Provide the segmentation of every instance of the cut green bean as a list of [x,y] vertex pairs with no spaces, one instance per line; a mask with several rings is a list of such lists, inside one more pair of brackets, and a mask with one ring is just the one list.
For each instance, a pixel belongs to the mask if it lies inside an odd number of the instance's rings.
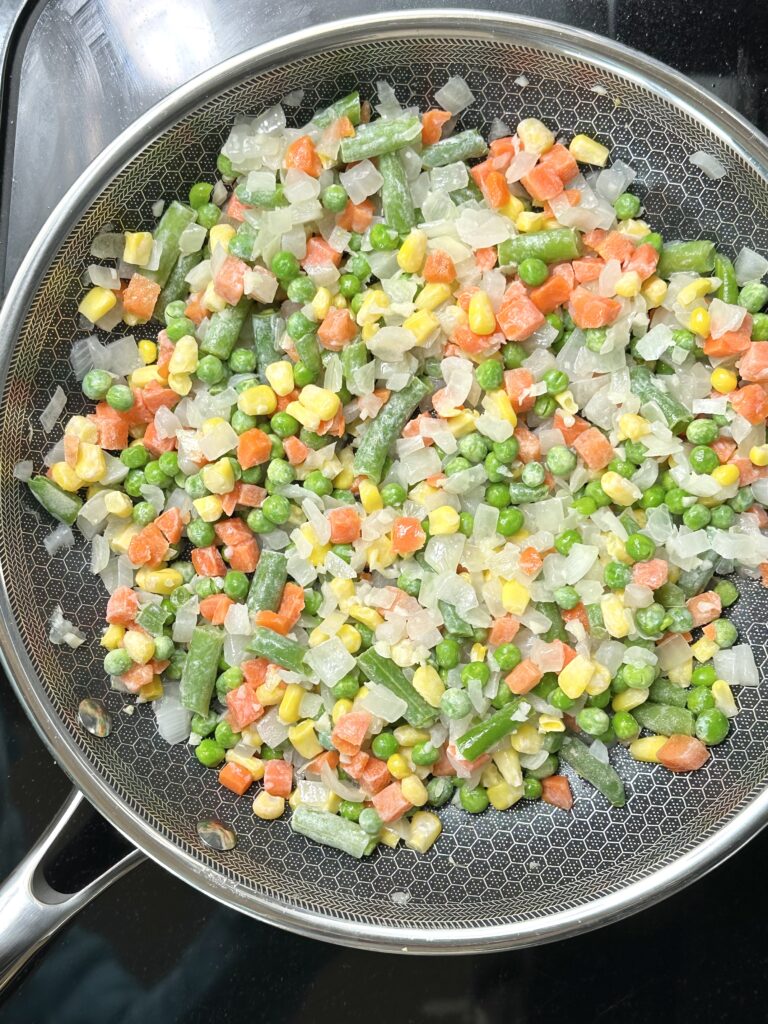
[[354,391],[356,371],[361,369],[369,362],[369,353],[365,342],[360,339],[350,343],[343,348],[341,352],[341,358],[343,375],[345,383],[350,391]]
[[668,736],[680,734],[690,736],[694,735],[695,720],[693,714],[685,708],[662,704],[645,703],[633,709],[632,713],[640,725],[654,733]]
[[199,344],[202,352],[216,356],[220,359],[225,360],[229,358],[238,340],[241,331],[251,307],[251,301],[246,298],[242,298],[235,307],[228,306],[213,315],[208,325],[204,340]]
[[299,338],[294,340],[294,346],[299,357],[306,367],[308,371],[316,377],[321,373],[323,368],[321,351],[316,331],[312,330],[307,332]]
[[416,115],[407,115],[403,117],[390,120],[380,120],[373,123],[360,125],[354,137],[342,139],[341,146],[341,158],[346,162],[362,160],[394,152],[421,138],[421,119]]
[[519,264],[527,259],[539,259],[548,264],[576,259],[581,255],[582,248],[578,232],[571,228],[557,228],[552,230],[518,235],[501,243],[498,250],[499,265],[504,268]]
[[555,602],[539,602],[538,609],[551,621],[551,627],[543,636],[544,641],[551,643],[557,639],[567,643],[568,635],[564,629],[564,625],[559,607]]
[[652,402],[657,405],[671,430],[676,433],[686,428],[692,419],[692,415],[683,405],[661,388],[649,369],[644,366],[633,366],[630,370],[630,390],[639,397],[642,403]]
[[474,636],[474,628],[468,623],[459,615],[454,606],[444,601],[439,600],[438,605],[448,632],[458,636],[470,638]]
[[359,93],[355,91],[343,97],[315,115],[311,122],[315,127],[324,128],[339,118],[347,117],[355,127],[360,124],[361,116],[361,107]]
[[510,702],[490,717],[477,723],[456,740],[456,749],[460,756],[465,760],[470,762],[474,761],[506,736],[518,730],[527,719],[521,713],[521,702],[519,698],[513,698]]
[[531,487],[522,483],[513,482],[509,484],[510,504],[515,505],[538,502],[544,500],[548,495],[548,488],[544,485],[537,487]]
[[279,348],[279,340],[284,324],[283,318],[273,310],[253,315],[252,320],[253,342],[259,372],[263,374],[267,366],[274,362],[285,358],[285,353]]
[[674,684],[667,680],[661,678],[654,681],[651,686],[649,692],[649,698],[652,702],[680,707],[686,706],[688,694],[686,690]]
[[416,225],[415,211],[410,189],[402,161],[398,153],[386,153],[379,158],[378,169],[383,178],[381,193],[385,222],[403,235]]
[[153,318],[164,324],[164,313],[167,306],[172,302],[186,299],[189,293],[189,286],[185,279],[187,274],[202,260],[202,251],[179,256],[159,296],[153,312]]
[[304,661],[304,647],[299,643],[269,629],[257,625],[247,649],[260,656],[291,671],[304,674],[307,670]]
[[663,278],[668,278],[672,273],[689,272],[700,274],[706,274],[713,270],[715,255],[715,245],[712,241],[700,240],[694,241],[680,241],[668,243],[664,243],[656,270],[657,274]]
[[258,234],[257,229],[244,220],[240,225],[234,237],[230,239],[228,246],[228,250],[231,255],[248,262],[252,262],[254,258],[254,251],[258,238]]
[[189,646],[180,681],[180,700],[183,707],[198,714],[207,716],[214,687],[224,643],[224,632],[213,626],[203,625],[195,628]]
[[28,482],[28,486],[32,494],[45,510],[57,520],[70,526],[74,524],[83,504],[82,500],[75,494],[65,491],[51,480],[44,476],[34,476]]
[[583,742],[573,736],[565,736],[559,752],[560,757],[581,777],[590,783],[609,800],[613,806],[620,807],[625,806],[626,798],[623,784],[619,776],[610,764],[606,764],[594,756]]
[[705,591],[715,573],[715,562],[718,556],[713,552],[706,552],[701,555],[702,560],[694,569],[683,571],[677,581],[677,585],[683,593],[686,599],[693,597]]
[[162,245],[158,267],[155,271],[141,271],[142,275],[162,287],[167,283],[179,255],[179,239],[185,228],[196,220],[196,212],[183,204],[173,200],[163,214],[154,232],[154,240]]
[[422,155],[422,166],[428,169],[440,167],[459,161],[482,157],[489,151],[485,140],[479,132],[473,129],[465,131],[441,140],[425,148]]
[[369,426],[355,455],[354,461],[355,473],[367,476],[376,483],[380,481],[390,446],[400,434],[407,421],[417,408],[420,402],[432,392],[432,385],[414,377],[401,391],[393,393],[389,400]]
[[739,294],[739,288],[733,264],[727,257],[720,253],[716,253],[714,260],[714,275],[720,279],[721,283],[715,294],[717,298],[726,303],[733,304],[737,302]]
[[300,805],[293,811],[290,822],[293,831],[317,842],[341,851],[359,859],[373,851],[377,843],[377,838],[368,834],[357,823],[336,814]]
[[250,190],[244,183],[236,186],[235,193],[238,200],[245,205],[267,210],[272,210],[289,205],[284,193],[284,188],[283,184],[278,184],[272,189],[260,189]]
[[251,614],[264,610],[277,611],[287,578],[287,560],[285,555],[281,552],[265,549],[260,554],[259,561],[253,576],[247,598],[247,607]]
[[377,653],[372,647],[358,657],[358,665],[367,678],[376,683],[384,686],[406,702],[407,708],[403,716],[407,722],[415,728],[427,727],[433,723],[438,713],[436,709],[432,708],[416,690],[400,668],[392,660]]

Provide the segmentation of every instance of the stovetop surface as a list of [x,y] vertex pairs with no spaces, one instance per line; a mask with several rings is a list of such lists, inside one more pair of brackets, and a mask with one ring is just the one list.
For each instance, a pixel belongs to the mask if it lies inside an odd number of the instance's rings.
[[[768,908],[763,877],[768,841],[765,833],[706,878],[654,908],[596,932],[545,947],[484,957],[415,959],[343,949],[280,932],[225,909],[148,862],[112,886],[51,942],[0,1006],[1,1024],[209,1024],[211,1020],[314,1024],[363,1017],[367,1024],[426,1022],[461,1024],[613,1021],[642,1024],[660,1018],[670,1022],[764,1020],[766,1003],[764,916]],[[380,4],[367,0],[336,0],[334,5],[298,0],[68,0],[34,3],[0,0],[0,45],[7,43],[1,88],[2,206],[0,213],[0,287],[8,283],[39,226],[78,173],[135,117],[184,81],[222,59],[288,31],[365,11],[414,7],[403,0]],[[473,6],[552,18],[610,36],[673,65],[719,95],[768,132],[768,32],[760,0],[717,6],[679,0],[528,0],[493,0]],[[4,679],[0,681],[0,877],[4,877],[43,830],[70,787],[32,727]]]

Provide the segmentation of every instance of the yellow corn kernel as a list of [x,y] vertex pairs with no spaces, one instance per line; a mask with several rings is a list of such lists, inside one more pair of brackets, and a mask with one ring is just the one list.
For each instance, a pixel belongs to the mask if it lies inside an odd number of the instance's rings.
[[510,746],[509,748],[496,751],[492,756],[493,762],[496,766],[505,782],[514,787],[522,785],[523,780],[521,767],[518,752]]
[[424,345],[435,331],[439,328],[439,322],[433,313],[427,310],[418,310],[406,318],[402,325],[406,329],[410,331],[415,337],[418,345]]
[[150,702],[159,699],[163,694],[163,684],[160,676],[155,675],[150,683],[144,685],[139,688],[138,694],[141,702]]
[[700,278],[690,283],[680,290],[677,296],[677,302],[684,306],[688,305],[715,290],[718,286],[718,279],[710,278]]
[[318,626],[311,631],[308,638],[308,643],[310,648],[316,647],[330,639],[330,635]]
[[90,289],[83,298],[78,307],[78,312],[91,322],[95,323],[107,314],[116,304],[116,293],[112,290],[97,286]]
[[567,415],[575,415],[578,411],[579,407],[578,404],[575,400],[570,389],[566,389],[555,396],[555,400]]
[[401,781],[401,790],[403,797],[409,801],[414,806],[420,807],[426,805],[428,798],[428,794],[426,788],[420,778],[415,774],[410,774]]
[[425,232],[414,228],[410,232],[400,247],[397,254],[397,263],[403,272],[416,274],[421,271],[426,257],[427,245],[427,236]]
[[352,701],[348,699],[338,699],[335,703],[331,713],[331,718],[334,726],[342,716],[352,710]]
[[558,676],[558,684],[565,694],[572,699],[576,700],[584,693],[594,674],[594,663],[582,655],[576,655],[561,671]]
[[189,374],[168,374],[168,387],[176,393],[183,397],[190,393],[192,384],[191,378]]
[[411,768],[406,757],[401,753],[395,753],[388,758],[386,762],[390,774],[396,779],[400,780],[404,779],[411,774]]
[[560,228],[561,226],[559,222],[556,218],[552,217],[546,217],[542,225],[544,230],[554,230]]
[[348,308],[348,304],[347,300],[344,296],[339,293],[332,297],[331,305],[335,308],[340,309]]
[[132,515],[133,504],[128,496],[122,492],[114,491],[109,491],[104,498],[105,507],[107,512],[120,518],[126,518]]
[[436,669],[432,666],[424,665],[416,669],[412,680],[414,688],[430,706],[437,708],[445,691],[445,686]]
[[258,749],[262,747],[262,741],[255,724],[251,724],[243,729],[241,735],[243,742]]
[[149,339],[142,339],[137,344],[138,352],[140,357],[145,365],[153,364],[156,361],[158,352],[157,344]]
[[263,820],[274,820],[282,816],[285,810],[285,802],[284,798],[270,795],[263,789],[253,801],[252,807],[254,815]]
[[356,319],[358,325],[363,326],[368,324],[372,324],[382,316],[384,311],[390,306],[390,300],[386,293],[381,289],[368,289],[363,294],[363,300],[358,311]]
[[641,293],[645,299],[650,308],[656,308],[661,305],[666,295],[668,288],[667,282],[654,275],[645,281],[641,289]]
[[299,684],[289,684],[284,693],[279,708],[278,715],[281,721],[285,724],[291,724],[299,721],[299,708],[303,697],[306,691]]
[[103,477],[107,468],[105,455],[103,451],[98,445],[81,442],[75,467],[75,473],[84,483],[95,483]]
[[299,402],[318,416],[320,420],[331,420],[339,410],[341,403],[338,395],[327,389],[319,387],[313,384],[308,384],[302,390],[299,397]]
[[236,229],[232,225],[226,224],[216,224],[209,230],[209,247],[212,254],[217,246],[221,245],[224,249],[228,249],[229,243],[236,233]]
[[273,415],[277,407],[277,397],[272,388],[266,385],[256,385],[245,389],[239,396],[237,404],[240,411],[248,415],[255,416]]
[[541,714],[538,721],[538,729],[541,734],[565,732],[565,725],[562,719],[551,715]]
[[459,525],[459,513],[451,506],[445,505],[437,508],[430,512],[428,517],[429,522],[430,535],[448,535],[458,533]]
[[457,415],[452,417],[448,421],[448,428],[455,438],[459,439],[475,431],[478,415],[475,411],[463,410]]
[[417,310],[423,310],[432,311],[441,305],[451,297],[452,293],[450,286],[447,283],[426,283],[417,296],[414,305]]
[[383,536],[368,546],[367,553],[367,559],[369,567],[372,571],[384,569],[392,565],[397,559],[397,555],[388,536]]
[[488,294],[482,290],[478,290],[471,295],[468,311],[469,327],[475,334],[486,336],[494,333],[496,326],[496,317]]
[[228,749],[225,754],[225,762],[234,763],[243,768],[251,774],[253,781],[258,781],[262,779],[264,774],[264,761],[258,758],[252,756],[248,757],[235,753],[233,749]]
[[760,444],[752,447],[749,452],[749,458],[753,465],[760,467],[768,466],[768,444]]
[[708,310],[703,307],[697,307],[691,312],[688,326],[691,331],[701,337],[707,337],[710,332],[710,315]]
[[164,379],[160,373],[156,365],[147,365],[138,368],[129,375],[129,380],[132,387],[137,388],[143,388],[152,383],[162,383]]
[[619,427],[619,440],[628,439],[636,442],[649,433],[651,428],[649,421],[645,418],[636,414],[627,413],[620,416],[618,425]]
[[[410,819],[410,831],[405,843],[408,848],[422,854],[426,853],[436,841],[441,833],[442,827],[440,819],[436,814],[428,811],[418,811]],[[380,840],[386,842],[382,834],[389,830],[385,826],[379,836]]]
[[393,734],[397,742],[401,748],[409,748],[414,746],[419,743],[429,741],[430,735],[428,731],[418,729],[409,725],[403,725],[394,729]]
[[142,665],[147,663],[152,659],[155,649],[155,643],[152,637],[138,630],[128,629],[123,638],[123,647],[126,651],[136,663]]
[[516,753],[525,754],[533,754],[538,753],[541,748],[543,741],[535,725],[529,722],[525,722],[520,727],[511,737],[511,746]]
[[212,494],[193,501],[193,505],[199,517],[206,522],[214,522],[220,518],[223,511],[221,498],[218,495]]
[[502,206],[498,208],[496,212],[506,217],[514,222],[519,215],[525,208],[523,203],[517,196],[510,196],[509,200]]
[[614,711],[630,711],[639,706],[647,701],[649,693],[649,689],[630,688],[612,698],[612,707]]
[[544,230],[545,215],[541,212],[536,212],[524,210],[520,212],[515,220],[515,226],[519,233],[532,233]]
[[590,696],[598,695],[606,691],[612,683],[611,674],[605,666],[595,661],[594,666],[595,671],[585,691]]
[[280,704],[282,700],[284,691],[282,688],[279,677],[272,682],[262,684],[257,687],[256,692],[256,696],[259,703],[264,706],[274,706]]
[[387,826],[383,826],[380,831],[378,836],[379,842],[389,847],[394,848],[396,847],[402,838],[398,832]]
[[268,382],[275,394],[281,397],[288,395],[294,389],[294,377],[292,364],[286,360],[282,360],[271,363],[265,368],[265,375]]
[[470,661],[474,662],[478,661],[482,661],[485,659],[487,652],[487,648],[485,645],[478,643],[474,643],[470,651]]
[[601,599],[600,605],[605,627],[608,633],[614,638],[620,639],[627,636],[630,631],[630,624],[623,600],[619,594],[608,594]]
[[210,312],[220,312],[225,309],[227,304],[225,299],[215,291],[213,280],[205,288],[201,301],[202,305]]
[[370,341],[379,330],[379,325],[375,323],[366,323],[361,330],[361,337],[363,341]]
[[354,482],[355,474],[353,468],[349,466],[345,466],[333,479],[334,488],[348,490]]
[[670,682],[683,687],[689,686],[692,679],[693,663],[693,659],[691,658],[681,665],[668,669],[667,674]]
[[152,256],[153,242],[153,235],[149,232],[126,232],[124,238],[123,261],[136,266],[145,267],[150,261]]
[[162,596],[167,596],[183,583],[183,576],[175,569],[170,568],[156,569],[148,569],[144,568],[137,571],[136,576],[136,585],[149,593],[158,594]]
[[626,507],[641,499],[642,493],[637,486],[616,472],[611,471],[604,473],[600,481],[602,488],[611,500],[617,504]]
[[736,389],[738,382],[738,378],[734,372],[723,367],[719,367],[712,371],[710,379],[712,388],[720,394],[728,394]]
[[288,729],[288,739],[301,756],[310,759],[320,754],[324,749],[317,739],[314,724],[311,720],[305,720]]
[[522,615],[525,611],[530,600],[530,592],[522,584],[515,580],[509,580],[504,583],[502,587],[502,603],[504,608],[508,613],[516,615]]
[[637,239],[643,238],[651,232],[651,227],[646,221],[639,219],[630,219],[622,222],[619,228],[621,233]]
[[98,429],[95,423],[83,416],[72,416],[66,425],[64,431],[65,435],[74,435],[80,440],[89,443],[97,443],[98,439]]
[[355,653],[360,649],[362,642],[362,637],[358,630],[349,624],[344,624],[339,629],[337,635],[342,642],[347,651],[351,654]]
[[191,335],[185,335],[176,342],[168,366],[169,374],[191,374],[198,368],[198,345],[196,339]]
[[339,579],[332,579],[329,584],[329,588],[339,603],[353,597],[355,593],[355,589],[353,581],[349,579]]
[[230,493],[234,488],[236,483],[232,466],[228,458],[223,457],[215,462],[203,467],[201,471],[201,478],[206,488],[213,494],[221,495]]
[[323,320],[328,315],[332,300],[332,295],[330,291],[327,287],[319,287],[310,303],[314,315],[318,322]]
[[285,411],[291,415],[300,422],[302,426],[314,431],[320,426],[320,417],[299,401],[291,401],[286,407]]
[[715,468],[710,475],[721,487],[729,487],[737,483],[741,477],[737,466],[730,464],[724,464]]
[[216,430],[216,428],[227,422],[223,417],[211,417],[202,422],[200,429],[204,437],[208,436]]
[[552,148],[555,142],[554,133],[540,119],[531,117],[523,120],[517,125],[517,134],[526,152],[538,154],[543,154]]
[[367,514],[371,514],[382,509],[383,509],[383,501],[378,487],[371,481],[367,479],[362,479],[359,485],[359,497],[364,510]]
[[572,156],[580,163],[584,163],[602,167],[606,165],[609,155],[608,148],[585,134],[577,134],[572,140],[568,148]]
[[118,554],[127,554],[131,540],[140,532],[141,528],[135,523],[131,522],[122,530],[111,538],[110,545],[112,551]]
[[505,810],[509,808],[519,801],[523,796],[524,790],[522,785],[514,787],[503,781],[487,787],[487,795],[490,802],[493,807],[498,810]]
[[106,629],[100,641],[100,645],[107,650],[116,650],[120,645],[126,632],[125,627],[115,624],[111,624]]
[[669,741],[667,736],[654,736],[656,735],[637,739],[630,743],[629,748],[630,756],[635,760],[643,762],[660,763],[659,754],[660,749]]
[[615,294],[621,297],[632,298],[638,295],[641,290],[641,280],[639,274],[635,271],[630,271],[623,274],[616,283],[615,288]]
[[691,652],[698,662],[703,663],[712,659],[719,649],[718,645],[713,641],[703,636],[698,641],[691,646]]
[[632,559],[626,552],[625,543],[615,534],[603,534],[606,552],[610,556],[612,560],[621,562],[624,564],[632,564]]
[[78,475],[75,470],[64,461],[53,464],[51,468],[51,478],[61,489],[71,493],[74,493],[84,486],[84,482]]
[[506,421],[514,427],[517,426],[517,415],[506,392],[501,389],[487,393],[487,399],[491,407],[490,411],[498,418]]
[[712,695],[715,702],[715,707],[723,713],[728,718],[735,717],[738,713],[739,709],[730,686],[724,679],[717,679],[712,686]]
[[360,605],[353,605],[348,612],[349,616],[364,625],[373,630],[383,623],[383,618],[375,609]]

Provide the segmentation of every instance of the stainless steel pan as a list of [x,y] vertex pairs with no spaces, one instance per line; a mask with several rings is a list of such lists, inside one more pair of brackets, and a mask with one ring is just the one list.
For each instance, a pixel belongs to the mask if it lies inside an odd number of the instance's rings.
[[[156,735],[151,707],[143,706],[131,717],[121,713],[123,697],[108,693],[97,639],[106,597],[89,572],[83,546],[50,561],[41,542],[51,527],[11,475],[16,461],[33,456],[38,466],[51,441],[40,430],[37,414],[59,382],[70,395],[68,412],[80,405],[68,361],[71,342],[79,335],[76,309],[91,238],[103,224],[150,224],[152,202],[185,193],[190,182],[212,175],[217,152],[235,115],[257,112],[299,88],[305,92],[295,123],[354,86],[370,97],[379,77],[393,82],[401,100],[425,106],[451,73],[465,76],[478,100],[461,120],[486,130],[495,116],[514,125],[521,117],[539,115],[566,134],[581,130],[598,136],[635,167],[649,218],[669,237],[713,237],[730,252],[745,244],[768,252],[768,141],[732,111],[667,67],[607,40],[566,27],[528,19],[463,11],[382,14],[312,29],[234,58],[192,81],[144,116],[101,155],[65,197],[32,247],[7,299],[0,321],[2,388],[0,407],[0,601],[2,654],[20,699],[56,758],[88,800],[141,850],[175,874],[234,909],[305,935],[380,950],[446,953],[489,951],[552,940],[620,918],[673,892],[733,852],[764,824],[768,810],[768,694],[761,688],[743,692],[734,731],[703,770],[686,777],[631,762],[621,748],[612,756],[628,784],[629,800],[624,810],[608,809],[591,788],[574,778],[576,804],[569,815],[540,804],[472,817],[449,808],[443,812],[444,833],[428,856],[386,848],[362,864],[292,834],[286,822],[266,823],[252,817],[249,800],[233,798],[182,746],[168,748]],[[98,889],[131,866],[133,856],[71,898],[41,886],[39,863],[61,823],[0,891],[0,964],[6,973]],[[764,663],[768,606],[764,589],[748,583],[733,617]],[[48,643],[46,621],[57,601],[91,639],[74,653]],[[77,706],[84,697],[103,697],[112,712],[112,734],[101,740],[78,723]],[[214,814],[237,834],[236,848],[218,853],[202,843],[196,825]],[[727,178],[712,183],[687,159],[696,150],[711,152],[727,167]]]

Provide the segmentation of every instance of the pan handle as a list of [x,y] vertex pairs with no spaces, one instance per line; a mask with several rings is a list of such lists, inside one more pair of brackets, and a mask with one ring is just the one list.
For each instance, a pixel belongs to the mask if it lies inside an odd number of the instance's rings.
[[93,879],[73,892],[60,892],[45,878],[45,867],[66,842],[84,833],[85,826],[81,809],[89,806],[80,792],[73,790],[46,831],[22,861],[0,886],[0,992],[4,989],[31,958],[64,924],[104,889],[144,859],[144,855],[136,849],[120,853],[117,859]]

